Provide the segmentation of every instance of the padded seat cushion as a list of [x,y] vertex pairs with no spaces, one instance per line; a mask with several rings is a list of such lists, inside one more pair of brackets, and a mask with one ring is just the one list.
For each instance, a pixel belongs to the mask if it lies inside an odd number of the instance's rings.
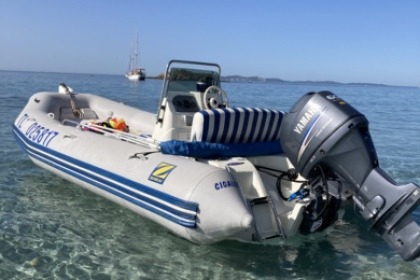
[[280,141],[280,126],[284,112],[269,109],[249,108],[239,108],[231,108],[207,110],[200,111],[194,114],[192,126],[191,137],[191,141],[201,141],[213,143],[249,143]]

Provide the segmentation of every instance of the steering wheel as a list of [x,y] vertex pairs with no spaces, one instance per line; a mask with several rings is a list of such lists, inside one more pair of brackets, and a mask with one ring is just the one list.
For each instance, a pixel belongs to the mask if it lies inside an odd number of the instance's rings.
[[228,106],[228,101],[227,96],[224,90],[217,86],[214,85],[207,88],[204,93],[203,98],[204,105],[206,109],[210,109],[225,108]]

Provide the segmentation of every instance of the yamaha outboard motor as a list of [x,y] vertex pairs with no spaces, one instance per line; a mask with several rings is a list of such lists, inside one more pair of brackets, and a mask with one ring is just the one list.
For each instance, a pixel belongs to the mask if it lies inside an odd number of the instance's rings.
[[380,169],[374,145],[368,130],[368,121],[365,116],[331,92],[325,91],[321,92],[311,92],[302,97],[283,118],[281,130],[281,142],[283,150],[300,174],[310,180],[314,180],[321,175],[319,170],[330,175],[335,176],[349,187],[354,202],[364,219],[368,220],[375,231],[405,260],[412,260],[420,256],[420,226],[411,218],[411,213],[420,203],[420,188],[412,183],[405,185],[398,185]]

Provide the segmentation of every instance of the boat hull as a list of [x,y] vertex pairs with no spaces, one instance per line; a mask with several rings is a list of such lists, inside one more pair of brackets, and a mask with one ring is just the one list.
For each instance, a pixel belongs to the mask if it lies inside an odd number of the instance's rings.
[[[115,139],[90,131],[84,130],[77,126],[65,124],[75,124],[62,116],[68,103],[68,96],[51,93],[40,93],[31,97],[28,103],[13,125],[14,134],[19,144],[35,164],[131,210],[142,216],[162,225],[171,231],[195,243],[213,243],[233,236],[250,228],[252,223],[252,216],[238,189],[238,184],[226,170],[195,161],[188,158],[166,155],[153,148]],[[152,115],[119,103],[87,95],[79,95],[78,100],[86,103],[91,108],[98,106],[114,109],[114,114],[125,112],[124,117],[129,120],[133,128],[145,133],[151,127],[136,125],[135,119],[142,124],[150,120]],[[99,119],[103,114],[100,110],[96,110]]]
[[145,75],[135,74],[127,74],[126,76],[128,80],[133,81],[141,81],[145,80]]

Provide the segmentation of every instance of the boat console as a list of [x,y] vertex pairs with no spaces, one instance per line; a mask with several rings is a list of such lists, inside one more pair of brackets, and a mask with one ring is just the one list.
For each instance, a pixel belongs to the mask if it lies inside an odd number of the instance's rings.
[[[160,141],[173,140],[189,140],[193,116],[197,112],[206,109],[228,107],[228,101],[225,93],[220,87],[220,77],[221,69],[218,64],[186,61],[180,60],[173,60],[168,63],[162,92],[158,109],[156,126],[153,134],[153,138]],[[199,65],[201,69],[191,69],[195,65]]]

